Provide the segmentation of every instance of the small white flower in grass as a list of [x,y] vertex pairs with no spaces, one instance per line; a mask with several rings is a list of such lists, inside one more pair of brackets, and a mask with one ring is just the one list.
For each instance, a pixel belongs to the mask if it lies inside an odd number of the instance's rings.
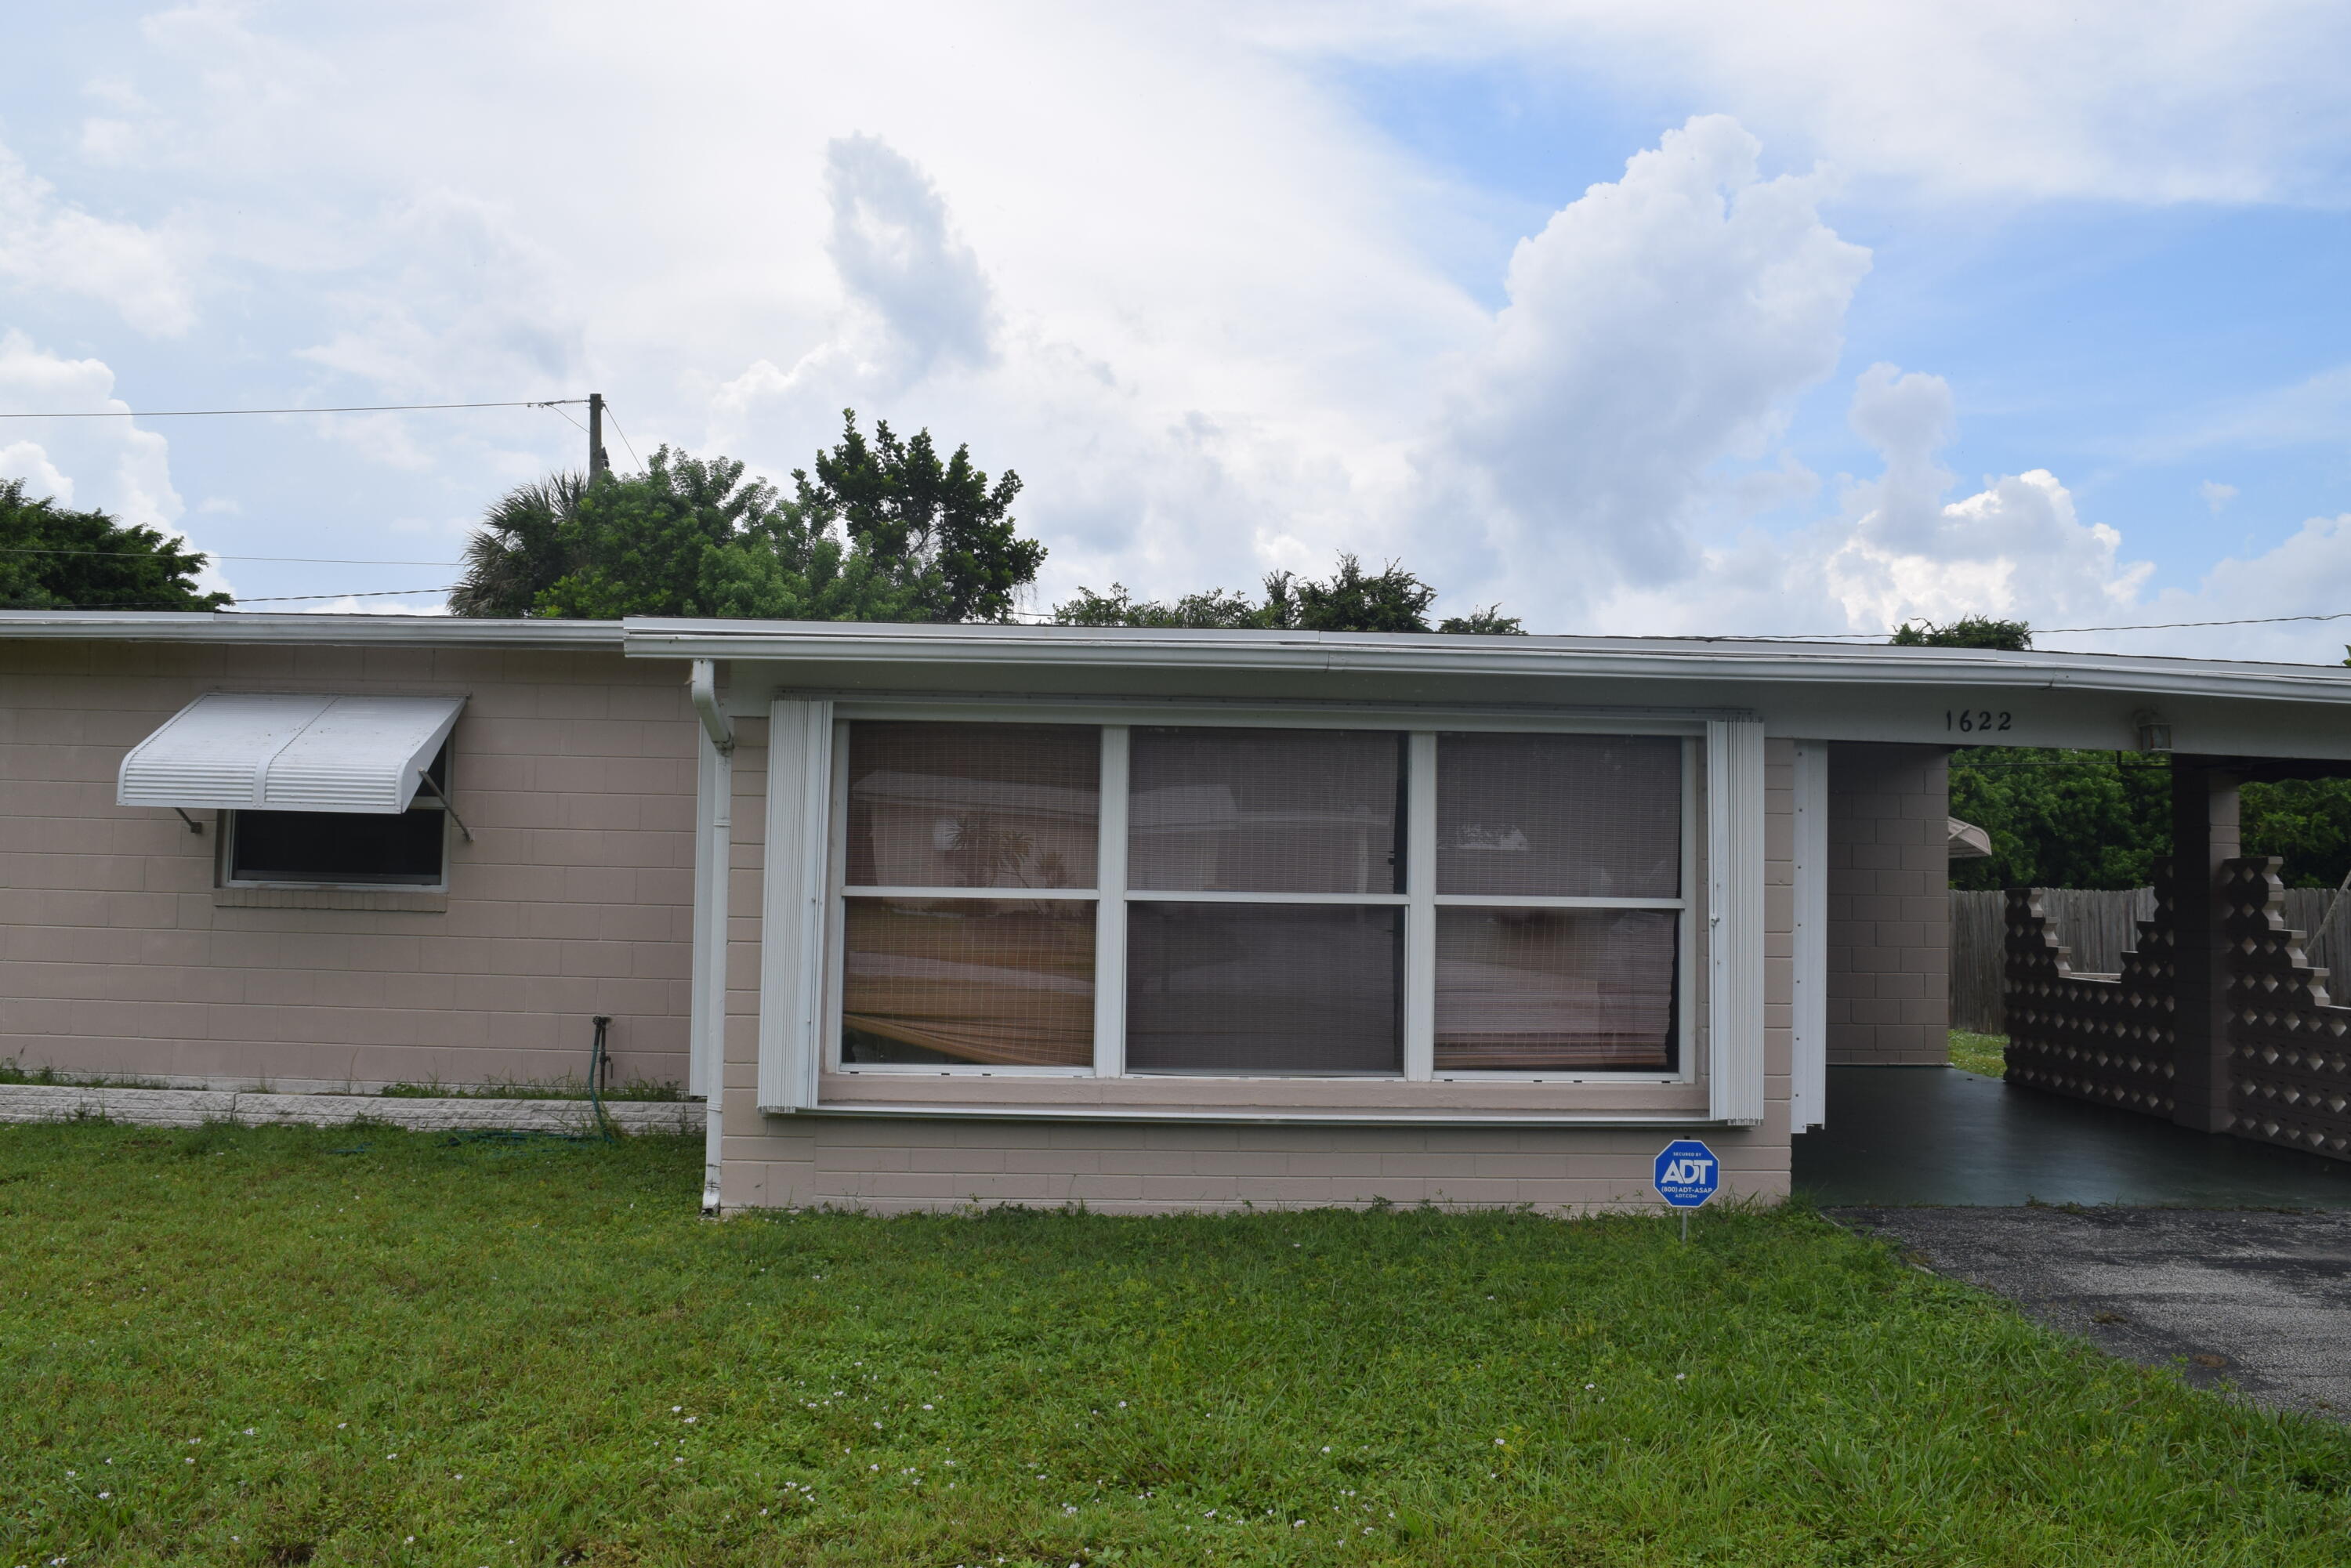
[[682,1406],[673,1406],[673,1413],[682,1413]]
[[926,1411],[933,1410],[935,1406],[927,1403],[922,1406],[922,1408]]
[[1493,1441],[1496,1447],[1506,1446],[1506,1439],[1498,1437]]
[[344,1429],[348,1427],[348,1422],[339,1422],[337,1425],[337,1430]]
[[102,1490],[98,1494],[100,1500],[110,1500],[111,1495],[110,1491]]
[[399,1457],[397,1452],[390,1453],[386,1456],[388,1460],[396,1460]]
[[257,1435],[257,1429],[254,1428],[245,1428],[244,1435],[249,1436]]
[[1588,1392],[1596,1388],[1596,1385],[1593,1384],[1588,1384],[1583,1386]]
[[1676,1375],[1676,1381],[1682,1381],[1687,1379],[1687,1374],[1677,1374]]
[[183,1462],[190,1465],[195,1464],[195,1459],[192,1457],[184,1458]]

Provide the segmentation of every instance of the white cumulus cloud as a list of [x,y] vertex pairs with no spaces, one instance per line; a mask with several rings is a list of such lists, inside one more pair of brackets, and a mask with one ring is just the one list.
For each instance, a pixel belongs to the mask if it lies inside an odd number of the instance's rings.
[[0,278],[26,289],[83,297],[113,308],[134,329],[159,336],[180,336],[194,323],[194,311],[188,282],[169,242],[140,225],[100,218],[59,197],[51,183],[32,173],[19,156],[0,145]]
[[[1851,296],[1869,267],[1869,252],[1841,238],[1822,221],[1823,174],[1762,175],[1759,141],[1725,116],[1697,118],[1629,161],[1622,181],[1593,186],[1515,249],[1506,279],[1509,299],[1484,342],[1463,359],[1437,441],[1423,458],[1426,504],[1486,546],[1478,579],[1516,601],[1531,587],[1555,606],[1544,621],[1562,621],[1621,587],[1640,590],[1684,579],[1701,564],[1693,518],[1722,486],[1717,470],[1728,459],[1764,457],[1799,393],[1834,370]],[[1769,489],[1802,488],[1808,476],[1784,466]]]

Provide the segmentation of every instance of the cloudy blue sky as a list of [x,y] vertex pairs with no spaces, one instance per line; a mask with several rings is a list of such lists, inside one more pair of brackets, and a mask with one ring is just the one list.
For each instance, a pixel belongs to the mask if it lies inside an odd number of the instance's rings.
[[[1907,616],[1993,612],[2061,627],[2351,612],[2351,10],[2337,4],[1520,5],[840,5],[409,3],[387,6],[89,4],[17,10],[10,52],[42,63],[0,97],[0,413],[610,396],[621,463],[665,441],[782,477],[834,434],[842,406],[935,434],[1025,477],[1022,522],[1051,547],[1040,606],[1081,583],[1163,593],[1326,566],[1337,549],[1405,560],[1446,591],[1442,609],[1497,600],[1541,632],[1878,633]],[[290,418],[0,421],[0,476],[183,531],[248,599],[438,587],[447,561],[501,488],[580,458],[583,437],[553,411]],[[2337,662],[2348,621],[2044,636],[2043,645]]]

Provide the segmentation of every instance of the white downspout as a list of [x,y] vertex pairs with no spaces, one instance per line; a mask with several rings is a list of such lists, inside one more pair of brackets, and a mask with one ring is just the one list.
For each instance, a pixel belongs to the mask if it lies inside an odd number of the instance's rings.
[[689,692],[702,725],[703,744],[697,747],[697,848],[695,921],[696,991],[692,1002],[692,1041],[705,1102],[705,1169],[701,1211],[715,1218],[721,1210],[728,896],[731,843],[733,729],[718,703],[714,660],[694,660]]

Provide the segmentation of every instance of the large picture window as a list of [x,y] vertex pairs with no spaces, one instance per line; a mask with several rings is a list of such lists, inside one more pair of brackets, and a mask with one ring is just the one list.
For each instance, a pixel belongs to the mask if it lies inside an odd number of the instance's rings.
[[1692,736],[1509,730],[1450,731],[1275,725],[1085,725],[851,718],[835,745],[830,964],[834,1067],[841,1071],[1034,1071],[1143,1075],[1384,1077],[1671,1075],[1683,1071],[1691,925]]

